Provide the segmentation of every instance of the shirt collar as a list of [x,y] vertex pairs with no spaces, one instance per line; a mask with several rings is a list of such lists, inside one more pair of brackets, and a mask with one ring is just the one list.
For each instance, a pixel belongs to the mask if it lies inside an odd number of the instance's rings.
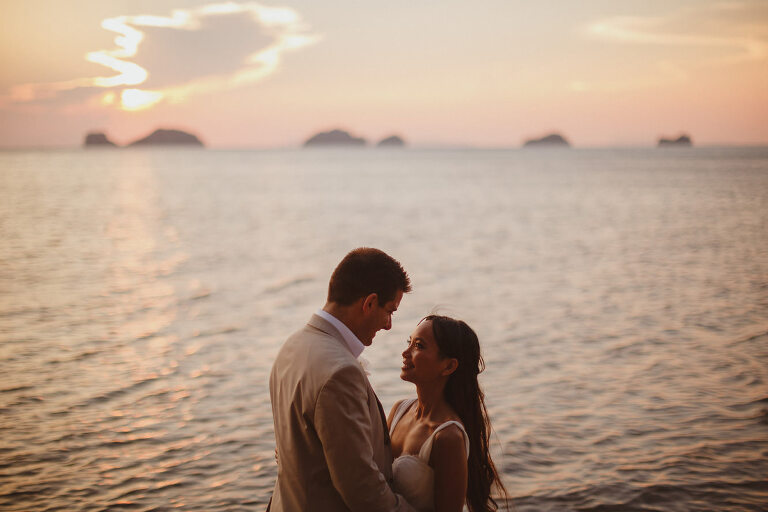
[[333,325],[340,333],[347,344],[352,354],[356,358],[358,358],[364,350],[365,346],[349,328],[345,324],[329,313],[321,309],[316,314]]

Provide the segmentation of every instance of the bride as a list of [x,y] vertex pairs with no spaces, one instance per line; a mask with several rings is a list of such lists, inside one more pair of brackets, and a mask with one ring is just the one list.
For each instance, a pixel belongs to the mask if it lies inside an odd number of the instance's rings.
[[410,337],[402,360],[401,379],[416,384],[417,398],[396,402],[388,417],[394,460],[393,464],[394,490],[420,511],[461,511],[465,504],[470,512],[497,511],[498,505],[491,495],[491,488],[494,483],[506,499],[506,492],[490,456],[488,444],[490,425],[477,376],[484,367],[476,334],[465,322],[442,316],[430,315],[422,320]]

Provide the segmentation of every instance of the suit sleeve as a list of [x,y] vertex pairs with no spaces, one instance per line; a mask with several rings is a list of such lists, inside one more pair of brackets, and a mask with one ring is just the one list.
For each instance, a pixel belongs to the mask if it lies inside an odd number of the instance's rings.
[[314,422],[316,431],[320,440],[333,484],[350,510],[354,512],[361,511],[383,512],[413,510],[401,496],[395,494],[390,488],[374,460],[371,436],[371,420],[368,406],[367,387],[364,376],[358,368],[344,367],[335,373],[320,391],[316,405]]

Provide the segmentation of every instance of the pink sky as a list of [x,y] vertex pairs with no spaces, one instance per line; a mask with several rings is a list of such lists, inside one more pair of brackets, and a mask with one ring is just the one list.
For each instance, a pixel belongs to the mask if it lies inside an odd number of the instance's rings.
[[768,144],[768,4],[762,0],[558,1],[417,2],[301,1],[275,3],[149,0],[30,0],[4,3],[0,27],[0,147],[79,146],[88,131],[101,130],[118,143],[126,143],[162,126],[195,132],[211,147],[296,147],[315,132],[338,127],[373,141],[397,132],[415,146],[454,145],[514,148],[527,138],[558,130],[577,146],[650,146],[660,137],[689,133],[697,144]]

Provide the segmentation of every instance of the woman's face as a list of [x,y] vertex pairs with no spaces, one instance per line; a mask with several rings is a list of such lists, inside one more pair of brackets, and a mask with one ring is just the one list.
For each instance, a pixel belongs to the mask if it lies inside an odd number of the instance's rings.
[[432,331],[432,321],[428,320],[420,323],[408,339],[408,347],[402,352],[403,362],[401,369],[401,379],[418,384],[419,383],[434,381],[448,376],[443,374],[450,364],[451,359],[442,357]]

